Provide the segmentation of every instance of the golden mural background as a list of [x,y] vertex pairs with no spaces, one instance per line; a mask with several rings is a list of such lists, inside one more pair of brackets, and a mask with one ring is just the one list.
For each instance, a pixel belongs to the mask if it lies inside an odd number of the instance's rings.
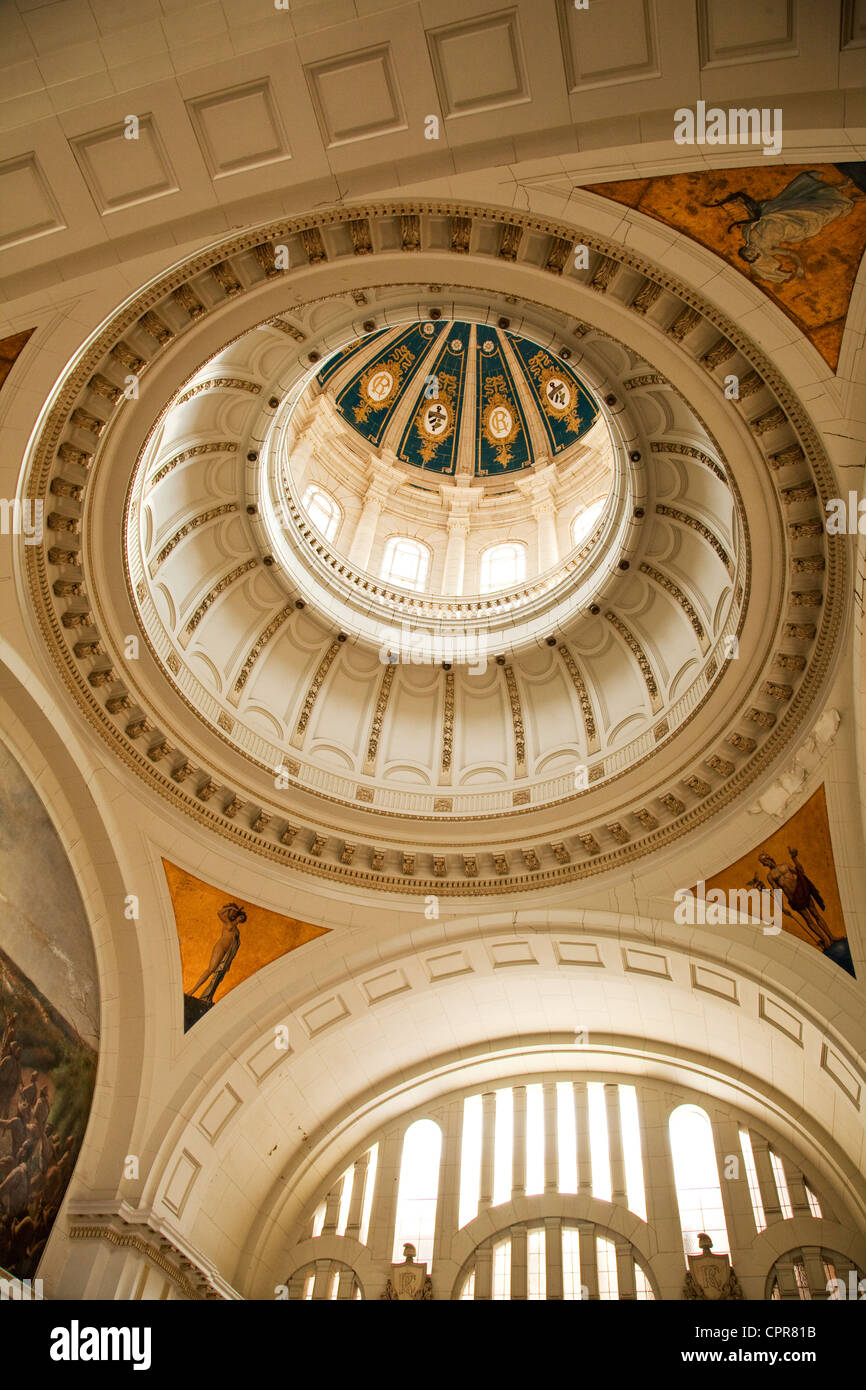
[[168,860],[162,859],[173,908],[182,961],[184,994],[188,992],[207,968],[211,953],[223,929],[217,913],[227,902],[235,902],[246,912],[247,921],[240,926],[240,946],[228,972],[216,991],[215,1002],[277,958],[326,933],[330,930],[258,906],[224,888],[217,887],[199,879]]
[[[851,293],[866,244],[866,164],[777,165],[766,162],[752,166],[587,185],[586,190],[638,210],[695,239],[756,283],[787,315],[809,339],[835,372]],[[821,184],[844,190],[854,206],[832,219],[818,233],[801,238],[795,219],[810,207],[808,195],[800,200],[799,214],[796,194],[789,196],[786,213],[780,203],[775,206],[779,258],[791,278],[784,284],[768,280],[738,254],[744,243],[743,230],[730,224],[748,218],[748,205],[735,200],[723,206],[707,206],[740,191],[758,203],[778,199],[800,175],[814,174]],[[787,246],[801,262],[802,275],[794,269],[795,260],[785,255]]]
[[[827,812],[825,788],[823,784],[787,822],[748,853],[706,881],[706,891],[716,887],[727,893],[731,889],[746,889],[755,876],[767,881],[767,869],[759,860],[760,854],[769,854],[779,864],[791,862],[790,848],[796,849],[804,872],[820,893],[825,903],[821,913],[832,936],[839,941],[847,941],[847,931],[842,910]],[[795,915],[783,912],[782,929],[820,951],[820,947]],[[837,955],[832,951],[823,953],[847,969],[844,958],[847,954],[844,949]]]

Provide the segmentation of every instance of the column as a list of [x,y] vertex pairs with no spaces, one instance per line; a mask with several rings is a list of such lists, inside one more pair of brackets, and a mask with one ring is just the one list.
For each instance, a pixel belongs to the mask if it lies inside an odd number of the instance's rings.
[[555,465],[549,463],[539,469],[538,464],[531,476],[523,480],[517,478],[516,485],[530,504],[536,521],[538,562],[537,567],[539,574],[554,566],[559,559],[556,520],[557,512],[551,487],[555,477]]
[[811,1209],[809,1205],[802,1173],[787,1160],[782,1159],[783,1167],[787,1182],[794,1217],[811,1216]]
[[442,582],[442,592],[446,595],[460,595],[463,591],[466,545],[469,528],[469,519],[464,516],[450,515],[447,520],[448,539],[446,549]]
[[527,1231],[525,1225],[512,1228],[511,1239],[511,1300],[526,1300],[528,1289]]
[[443,1141],[440,1165],[439,1186],[434,1244],[433,1265],[450,1255],[451,1245],[458,1228],[463,1102],[459,1100],[450,1103],[443,1118]]
[[306,436],[302,436],[291,452],[290,461],[291,476],[298,490],[297,495],[299,501],[306,489],[308,467],[314,452],[312,440]]
[[[725,1218],[731,1250],[731,1260],[735,1267],[740,1253],[749,1250],[757,1232],[743,1156],[739,1139],[739,1128],[737,1124],[724,1116],[713,1113],[711,1117]],[[731,1171],[737,1173],[736,1177],[725,1175]],[[728,1162],[732,1157],[739,1161],[735,1164]]]
[[622,1139],[621,1116],[619,1102],[619,1088],[617,1083],[605,1083],[604,1089],[605,1095],[612,1194],[612,1203],[627,1206],[627,1198],[624,1156]]
[[546,1194],[557,1194],[559,1189],[558,1162],[558,1124],[556,1082],[544,1082],[543,1087],[544,1129],[544,1189]]
[[315,1261],[315,1277],[312,1295],[313,1301],[328,1300],[332,1269],[332,1261],[328,1259],[320,1259]]
[[615,1243],[618,1292],[620,1301],[636,1301],[636,1285],[634,1269],[634,1260],[630,1244],[626,1239],[616,1239]]
[[327,1195],[326,1201],[324,1221],[321,1234],[325,1236],[335,1234],[339,1213],[343,1188],[344,1178],[332,1188]]
[[492,1288],[492,1244],[488,1239],[478,1249],[476,1253],[475,1282],[475,1300],[490,1300]]
[[794,1271],[793,1258],[786,1258],[778,1262],[775,1267],[775,1273],[778,1280],[781,1301],[799,1301],[800,1297],[799,1287]]
[[680,1300],[687,1269],[670,1146],[669,1115],[679,1100],[644,1083],[640,1088],[638,1096],[643,1134],[644,1162],[648,1224],[655,1234],[658,1252],[652,1257],[651,1267],[658,1284],[660,1299]]
[[391,1267],[396,1209],[403,1135],[398,1131],[388,1135],[380,1145],[379,1158],[376,1177],[376,1189],[372,1206],[368,1246],[372,1259],[383,1262]]
[[596,1248],[594,1227],[588,1223],[579,1223],[579,1255],[581,1278],[582,1285],[586,1286],[589,1300],[599,1301],[599,1292]]
[[587,1087],[585,1082],[573,1082],[575,1115],[577,1162],[578,1192],[582,1194],[592,1194],[592,1179]]
[[340,1270],[337,1297],[338,1301],[352,1300],[354,1298],[355,1282],[355,1272],[351,1269]]
[[537,526],[538,568],[539,574],[553,567],[558,561],[558,544],[556,526],[556,508],[552,499],[548,498],[534,503],[533,510]]
[[768,1225],[783,1218],[776,1185],[770,1160],[768,1141],[751,1131],[752,1144],[763,1206]]
[[369,1159],[369,1149],[354,1163],[352,1181],[352,1189],[345,1235],[358,1241],[360,1229]]
[[386,498],[378,484],[374,482],[365,495],[361,516],[357,525],[348,556],[350,563],[359,569],[366,569],[369,563],[379,518],[384,506]]
[[495,1112],[496,1098],[494,1092],[485,1092],[482,1097],[482,1134],[479,1212],[491,1208],[493,1197],[495,1125]]
[[802,1246],[802,1252],[805,1270],[812,1298],[817,1301],[828,1301],[827,1279],[821,1254],[821,1250],[819,1246],[810,1247]]
[[560,1218],[545,1218],[546,1283],[548,1300],[563,1300],[562,1230]]
[[526,1087],[521,1085],[513,1087],[513,1140],[512,1163],[512,1199],[525,1196],[526,1154]]

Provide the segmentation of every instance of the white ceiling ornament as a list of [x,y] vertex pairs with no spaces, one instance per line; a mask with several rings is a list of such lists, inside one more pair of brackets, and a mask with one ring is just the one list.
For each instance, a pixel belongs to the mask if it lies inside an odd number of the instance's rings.
[[[819,525],[831,473],[806,414],[783,380],[733,323],[636,255],[563,224],[535,226],[514,263],[499,254],[503,229],[521,219],[494,209],[417,204],[347,209],[243,234],[191,259],[123,305],[62,378],[29,457],[29,495],[50,498],[49,537],[24,553],[41,632],[75,702],[124,761],[185,813],[260,854],[327,878],[410,893],[498,893],[588,876],[637,857],[702,823],[775,765],[825,687],[845,605],[846,557]],[[389,662],[380,655],[382,602],[438,637],[468,616],[442,613],[435,594],[389,598],[320,541],[285,499],[280,553],[273,523],[278,442],[318,363],[364,332],[350,286],[362,290],[375,326],[411,322],[435,307],[443,317],[493,324],[507,307],[512,327],[555,352],[565,347],[603,406],[616,460],[612,499],[590,537],[587,566],[529,591],[524,601],[493,595],[471,616],[490,640],[484,672],[470,673],[470,662],[433,660]],[[452,255],[443,287],[443,260],[461,218],[485,230],[481,250]],[[757,371],[761,388],[740,404],[724,401],[721,371]],[[525,492],[500,504],[529,510],[542,533],[546,494],[533,469]],[[424,247],[410,256],[374,248],[400,245],[409,217],[425,221]],[[360,221],[375,229],[373,253],[357,259],[343,229]],[[666,332],[686,304],[703,317],[684,343]],[[620,275],[602,296],[591,284],[604,257],[622,263]],[[134,408],[119,387],[129,358],[143,361]],[[593,252],[586,272],[559,252],[579,235]],[[291,273],[269,275],[275,244],[289,244]],[[631,309],[641,283],[658,287],[647,313]],[[124,637],[140,631],[143,660],[125,658]],[[119,529],[126,540],[125,578],[116,548]]]

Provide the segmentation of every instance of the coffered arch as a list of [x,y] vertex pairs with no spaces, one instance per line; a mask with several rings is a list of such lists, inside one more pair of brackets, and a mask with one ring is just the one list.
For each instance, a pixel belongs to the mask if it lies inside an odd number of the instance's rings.
[[[400,1114],[424,1111],[437,1098],[530,1072],[560,1073],[574,1068],[612,1080],[632,1074],[656,1078],[730,1105],[805,1158],[818,1185],[838,1209],[859,1210],[866,1199],[857,1170],[860,1161],[859,1068],[851,1052],[855,986],[843,983],[853,997],[845,1043],[826,1030],[813,980],[796,995],[763,984],[761,952],[742,942],[736,969],[720,953],[712,932],[695,927],[690,950],[683,950],[680,930],[604,917],[560,912],[545,926],[529,912],[509,931],[483,920],[443,934],[430,923],[427,946],[332,973],[325,989],[296,978],[287,995],[284,963],[278,963],[223,1001],[221,1037],[193,1033],[184,1046],[189,1062],[147,1140],[148,1164],[141,1183],[124,1183],[122,1200],[153,1213],[149,1220],[249,1297],[285,1279],[285,1242],[324,1184]],[[770,1085],[764,1063],[788,1051],[792,1082]],[[676,1019],[700,1007],[699,1031],[685,1034]],[[776,943],[785,959],[806,948],[784,938]],[[634,1038],[635,1021],[649,1008],[645,1038]],[[575,1048],[575,1019],[587,1028],[588,1042]],[[288,1024],[288,1050],[276,1046],[277,1029]],[[442,1051],[445,1032],[454,1043]]]

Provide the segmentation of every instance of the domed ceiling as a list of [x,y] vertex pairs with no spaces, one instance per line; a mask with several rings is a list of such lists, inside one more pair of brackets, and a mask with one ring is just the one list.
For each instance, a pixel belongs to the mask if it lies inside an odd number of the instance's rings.
[[[462,214],[490,224],[490,251],[452,259],[452,285],[430,284],[448,251],[353,261],[333,225],[276,228],[309,271],[274,287],[272,244],[236,239],[181,266],[124,306],[64,378],[33,452],[32,495],[48,499],[46,544],[24,552],[40,628],[76,702],[128,766],[182,813],[257,854],[324,879],[395,892],[471,895],[566,883],[625,865],[700,826],[771,771],[820,704],[843,627],[846,552],[823,528],[822,505],[834,483],[816,431],[789,386],[736,323],[649,263],[604,242],[581,273],[565,254],[575,234],[559,223],[526,237],[517,270],[497,253],[497,212]],[[411,440],[428,376],[437,376],[459,438],[483,437],[484,383],[500,374],[527,447],[498,465],[528,471],[516,481],[538,487],[539,453],[569,439],[546,407],[549,365],[579,404],[576,439],[598,411],[615,453],[614,486],[588,554],[506,595],[386,593],[287,508],[281,465],[293,411],[315,368],[342,403],[347,435]],[[382,613],[430,638],[429,650],[391,662]],[[435,643],[454,623],[478,633],[480,660],[440,660]],[[359,383],[393,359],[393,384],[364,415]],[[377,209],[391,247],[417,212]],[[123,371],[140,374],[139,399],[123,396]],[[496,466],[495,449],[478,446],[478,467]],[[424,214],[424,236],[437,236],[437,209]],[[741,382],[735,401],[723,389],[731,371]],[[398,373],[401,346],[417,364]],[[497,492],[489,504],[507,509],[514,500]],[[490,327],[509,314],[513,333]]]
[[388,448],[403,462],[444,475],[454,475],[461,460],[465,471],[481,477],[514,472],[531,466],[539,456],[556,457],[578,441],[598,418],[598,405],[579,378],[564,362],[530,339],[503,329],[461,321],[428,321],[374,333],[338,352],[317,375],[320,386],[328,386],[340,415],[376,449]]

